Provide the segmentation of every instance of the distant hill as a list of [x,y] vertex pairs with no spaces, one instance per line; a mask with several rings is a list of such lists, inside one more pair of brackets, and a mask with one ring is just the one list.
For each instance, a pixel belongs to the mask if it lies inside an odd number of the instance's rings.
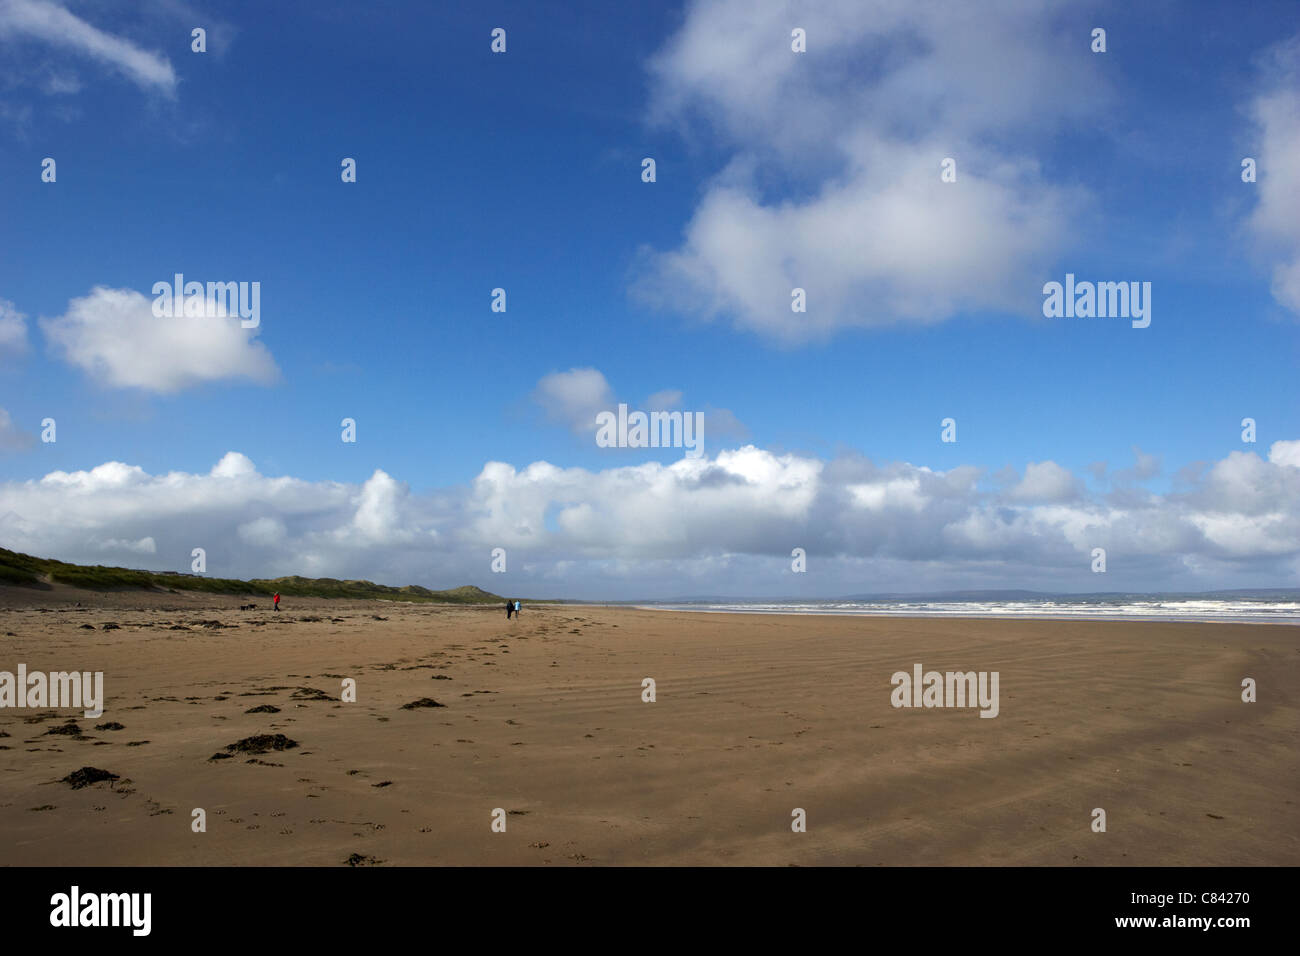
[[42,588],[53,582],[90,590],[149,589],[234,594],[256,594],[331,598],[380,599],[435,603],[470,604],[503,602],[504,598],[472,585],[443,590],[435,590],[413,585],[393,587],[362,580],[346,580],[292,576],[269,579],[239,580],[169,572],[154,572],[114,567],[74,565],[51,559],[40,558],[0,548],[0,584]]

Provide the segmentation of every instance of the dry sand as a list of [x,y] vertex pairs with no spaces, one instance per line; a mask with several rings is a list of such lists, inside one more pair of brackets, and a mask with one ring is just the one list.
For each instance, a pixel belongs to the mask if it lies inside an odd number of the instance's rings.
[[[390,603],[288,599],[276,615],[265,598],[0,589],[0,669],[104,671],[107,704],[98,720],[74,711],[0,710],[0,862],[11,864],[376,865],[468,864],[1201,865],[1300,864],[1300,699],[1300,628],[1274,625],[1020,621],[695,614],[577,606],[530,607],[509,623],[500,608],[448,608]],[[974,709],[893,709],[890,676],[919,662],[927,669],[999,671],[1000,716],[983,720]],[[231,743],[259,734],[284,734],[298,747],[211,761]],[[120,776],[76,790],[60,780],[88,765]],[[1259,703],[1240,701],[1242,677],[1259,681]],[[344,677],[357,680],[358,702],[338,701]],[[206,809],[207,832],[191,832],[191,809]],[[1107,833],[1090,830],[1095,807],[1107,811]],[[792,809],[807,813],[807,833],[791,832]],[[644,677],[657,681],[657,701],[641,702]],[[505,833],[491,831],[493,809],[507,810]],[[49,734],[74,717],[82,734]],[[446,706],[402,709],[424,697]]]

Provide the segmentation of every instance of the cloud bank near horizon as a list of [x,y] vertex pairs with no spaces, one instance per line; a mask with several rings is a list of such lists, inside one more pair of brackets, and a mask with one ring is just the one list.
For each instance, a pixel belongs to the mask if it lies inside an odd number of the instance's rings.
[[[210,575],[247,578],[297,574],[443,586],[465,583],[534,596],[625,598],[698,594],[835,596],[850,593],[970,587],[1022,587],[1061,591],[1158,590],[1290,585],[1300,569],[1300,440],[1273,442],[1265,456],[1246,450],[1181,469],[1164,495],[1142,488],[1142,468],[1114,472],[1098,489],[1054,462],[1030,462],[1022,471],[959,466],[943,472],[904,462],[877,464],[859,456],[823,460],[745,446],[703,458],[591,470],[535,462],[523,468],[489,461],[468,485],[417,495],[404,482],[378,469],[362,484],[266,476],[241,453],[229,452],[209,472],[152,474],[122,462],[0,485],[0,545],[15,550],[84,563],[121,563],[188,572],[191,548],[205,548]],[[808,573],[792,574],[790,552],[798,546],[808,553]],[[1098,546],[1107,550],[1108,573],[1091,573],[1091,553]],[[507,574],[490,573],[491,549],[507,551]]]

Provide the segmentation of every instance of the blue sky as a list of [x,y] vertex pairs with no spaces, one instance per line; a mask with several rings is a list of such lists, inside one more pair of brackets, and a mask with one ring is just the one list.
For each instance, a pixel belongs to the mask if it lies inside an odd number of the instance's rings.
[[[894,4],[580,4],[563,11],[530,4],[194,4],[0,0],[0,295],[22,335],[0,351],[0,545],[78,560],[185,569],[191,537],[211,537],[224,574],[318,573],[494,587],[485,553],[497,543],[518,554],[512,586],[595,598],[695,593],[826,593],[933,586],[1058,587],[1065,590],[1292,585],[1298,564],[1297,298],[1287,277],[1300,259],[1295,52],[1300,20],[1295,3],[991,4],[974,29],[951,3],[901,13]],[[742,448],[824,469],[795,515],[782,510],[780,482],[752,501],[679,502],[636,473],[672,533],[654,531],[654,506],[600,498],[623,469],[680,463],[681,450],[597,448],[589,421],[538,397],[541,381],[592,368],[609,384],[601,398],[645,408],[651,395],[679,391],[676,408],[706,413],[705,459],[762,486],[751,467],[716,462]],[[189,348],[150,349],[148,321],[126,323],[107,357],[96,354],[89,326],[109,321],[92,289],[149,291],[178,271],[190,279],[261,282],[261,323],[255,334],[231,328],[227,358],[175,388],[121,384],[103,365],[140,370]],[[1151,282],[1153,321],[1043,318],[1041,286],[1070,272],[1082,279]],[[875,468],[849,486],[978,468],[956,512],[922,488],[902,503],[827,487],[825,467]],[[578,470],[535,502],[511,478],[498,498],[482,490],[488,462]],[[215,515],[198,481],[231,451],[252,463],[246,496]],[[1148,542],[1105,581],[1090,574],[1081,521],[1121,551]],[[151,515],[147,502],[169,472],[195,476],[194,496]],[[114,462],[139,470],[121,482],[47,482]],[[377,469],[386,479],[367,538],[351,537]],[[790,579],[788,551],[807,537],[822,573]],[[303,483],[302,507],[285,506],[256,483],[284,477]],[[250,348],[265,350],[277,372],[250,382],[239,369]],[[1062,471],[1045,491],[1023,485],[1029,465],[1048,461]],[[807,286],[807,316],[762,290]],[[109,498],[82,514],[67,501],[71,485]],[[938,182],[943,157],[957,158],[957,183]],[[807,53],[790,51],[790,28],[808,29]],[[958,442],[939,442],[942,418],[957,419]],[[1240,161],[1259,160],[1259,182],[1241,182]],[[340,182],[341,158],[357,159],[357,183]],[[190,52],[194,26],[208,29],[208,52]],[[357,443],[338,440],[343,417],[358,421]],[[57,442],[37,441],[44,417],[57,420]],[[1258,443],[1241,442],[1242,418],[1258,421]],[[490,52],[492,28],[507,30],[507,52]],[[41,182],[42,158],[57,160],[57,182]],[[1106,53],[1088,49],[1096,26],[1107,29]],[[506,313],[489,310],[494,287],[507,290]],[[645,156],[657,159],[657,182],[640,181]],[[867,512],[833,515],[849,499]]]

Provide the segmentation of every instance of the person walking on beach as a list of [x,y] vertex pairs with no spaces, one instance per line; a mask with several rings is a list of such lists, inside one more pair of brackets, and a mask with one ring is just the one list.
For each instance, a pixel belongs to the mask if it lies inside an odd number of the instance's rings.
[[510,620],[513,608],[513,604],[509,599],[505,603],[507,614],[507,619]]
[[280,601],[280,596],[278,592],[273,595],[273,606],[275,611],[278,612],[278,609]]
[[514,611],[516,618],[519,616],[521,609],[521,603],[517,599],[514,603]]

